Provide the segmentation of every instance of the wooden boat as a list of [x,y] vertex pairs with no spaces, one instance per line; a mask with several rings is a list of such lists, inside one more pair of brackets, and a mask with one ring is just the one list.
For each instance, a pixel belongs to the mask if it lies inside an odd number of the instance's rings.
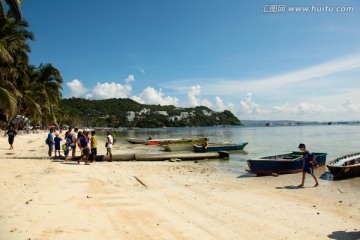
[[173,139],[152,139],[148,140],[148,144],[153,145],[161,145],[178,144],[201,144],[205,142],[206,140],[206,138],[175,138]]
[[143,139],[135,138],[126,138],[125,140],[130,143],[135,144],[145,144],[147,140]]
[[331,173],[334,177],[334,179],[343,179],[355,177],[359,177],[360,175],[360,152],[357,153],[349,154],[335,159],[329,162],[326,166]]
[[167,142],[172,141],[179,141],[182,139],[178,138],[175,138],[171,139],[151,139],[147,140],[147,144],[151,145],[155,145],[164,144]]
[[192,152],[194,151],[194,147],[193,144],[169,144],[167,145],[162,145],[163,148],[164,146],[164,150],[167,151],[173,152],[180,151],[188,151]]
[[[194,153],[188,152],[190,153],[165,153],[167,154],[162,153],[158,154],[148,153],[138,153],[118,154],[114,154],[112,157],[113,161],[164,161],[174,159],[179,159],[182,161],[200,160],[209,159],[218,159],[225,158],[225,159],[229,157],[229,153],[227,152],[220,152],[198,153]],[[96,161],[107,161],[109,160],[109,156],[107,155],[97,155],[96,157]]]
[[[265,174],[280,173],[278,174],[285,173],[295,173],[302,172],[303,166],[303,152],[293,151],[294,152],[284,154],[262,157],[262,158],[246,160],[249,167],[249,172],[260,175]],[[324,166],[326,162],[326,157],[327,153],[313,152],[315,155],[317,164],[312,167],[314,168]]]
[[206,147],[202,145],[195,144],[193,145],[194,151],[195,152],[213,152],[226,151],[243,150],[244,148],[248,143],[246,142],[244,143],[237,144],[231,143],[208,143],[208,146]]

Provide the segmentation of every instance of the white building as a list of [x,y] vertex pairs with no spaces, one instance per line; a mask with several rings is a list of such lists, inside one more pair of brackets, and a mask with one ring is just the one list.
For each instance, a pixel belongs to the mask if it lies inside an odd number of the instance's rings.
[[139,115],[148,114],[152,111],[151,110],[147,108],[143,108],[139,113]]
[[133,121],[135,117],[135,112],[133,111],[130,111],[126,112],[126,120],[129,121]]
[[154,114],[160,114],[165,116],[169,116],[168,115],[167,111],[154,111]]

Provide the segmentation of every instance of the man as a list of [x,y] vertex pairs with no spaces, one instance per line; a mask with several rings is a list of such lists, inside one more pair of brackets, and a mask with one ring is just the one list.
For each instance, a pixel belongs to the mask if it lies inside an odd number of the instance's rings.
[[50,128],[50,131],[47,138],[47,143],[49,148],[48,150],[48,154],[50,158],[52,157],[52,153],[54,149],[54,142],[55,144],[54,138],[52,134],[54,133],[54,128]]
[[78,128],[75,128],[74,131],[71,136],[72,141],[70,145],[72,150],[72,159],[74,162],[76,155],[76,147],[78,138],[77,133],[78,135]]
[[315,164],[316,156],[308,151],[307,152],[305,144],[301,143],[300,143],[298,147],[303,153],[304,162],[303,163],[303,168],[302,183],[297,187],[304,187],[305,177],[306,173],[310,174],[313,178],[315,180],[315,184],[314,187],[320,186],[319,185],[318,181],[314,173],[312,165]]
[[92,135],[91,140],[91,152],[92,158],[91,162],[95,162],[96,161],[97,151],[97,136],[95,134],[97,133],[94,131],[92,131],[91,134]]
[[106,145],[107,149],[107,153],[108,152],[110,157],[109,162],[112,162],[112,152],[113,138],[111,134],[109,133],[111,132],[107,132],[107,147]]

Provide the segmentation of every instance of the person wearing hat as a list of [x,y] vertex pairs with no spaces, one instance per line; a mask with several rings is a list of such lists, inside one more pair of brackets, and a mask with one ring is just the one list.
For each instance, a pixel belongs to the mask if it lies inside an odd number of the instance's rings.
[[319,184],[317,179],[314,173],[312,165],[315,163],[316,156],[308,151],[307,152],[305,144],[301,143],[300,143],[298,147],[303,153],[303,160],[304,158],[303,164],[303,168],[302,183],[297,187],[304,187],[305,178],[305,174],[307,173],[311,175],[315,181],[315,183],[314,187],[317,187]]

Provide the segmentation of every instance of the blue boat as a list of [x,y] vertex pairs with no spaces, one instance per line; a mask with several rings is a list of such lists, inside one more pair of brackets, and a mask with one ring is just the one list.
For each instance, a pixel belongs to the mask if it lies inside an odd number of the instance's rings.
[[[285,173],[295,173],[302,172],[303,166],[303,153],[298,151],[292,151],[294,152],[284,154],[262,157],[262,158],[246,160],[249,167],[249,172],[260,175],[276,173],[280,174]],[[312,167],[315,168],[325,165],[326,161],[326,157],[327,153],[313,152],[316,157],[316,164]]]
[[207,146],[202,145],[194,144],[194,152],[211,152],[228,151],[243,150],[244,148],[248,143],[246,142],[244,143],[237,144],[229,143],[208,143]]

